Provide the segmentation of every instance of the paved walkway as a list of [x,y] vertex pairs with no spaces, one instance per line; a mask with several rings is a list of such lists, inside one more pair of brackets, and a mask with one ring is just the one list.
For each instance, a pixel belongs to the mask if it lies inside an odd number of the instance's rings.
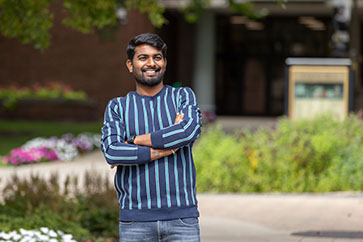
[[[295,195],[287,194],[198,194],[199,206],[201,214],[200,220],[202,241],[211,242],[230,242],[234,241],[259,242],[269,241],[274,242],[319,242],[332,241],[336,242],[355,241],[363,242],[363,193],[331,193],[318,195],[310,194]],[[53,172],[58,172],[60,179],[64,179],[67,175],[76,175],[82,177],[85,171],[93,170],[109,175],[112,182],[114,172],[106,164],[100,151],[83,156],[75,161],[67,162],[57,162],[23,166],[15,168],[0,168],[0,176],[3,181],[8,179],[15,173],[25,177],[32,173],[47,177]]]
[[255,130],[262,126],[267,127],[274,127],[276,126],[278,122],[278,118],[276,117],[259,117],[237,116],[217,116],[217,118],[215,124],[219,125],[224,128],[223,129],[224,131],[229,132],[233,132],[247,128],[251,130]]

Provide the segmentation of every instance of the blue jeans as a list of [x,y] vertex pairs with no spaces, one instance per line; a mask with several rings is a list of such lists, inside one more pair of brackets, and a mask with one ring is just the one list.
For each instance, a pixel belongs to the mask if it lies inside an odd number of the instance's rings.
[[200,242],[200,235],[199,222],[198,218],[182,218],[184,219],[167,220],[163,221],[141,222],[120,222],[119,226],[120,236],[120,242],[176,242]]

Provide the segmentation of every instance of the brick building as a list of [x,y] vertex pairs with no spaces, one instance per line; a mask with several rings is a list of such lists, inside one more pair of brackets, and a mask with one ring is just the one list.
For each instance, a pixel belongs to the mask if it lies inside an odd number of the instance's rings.
[[[166,0],[167,11],[165,15],[169,23],[160,29],[154,29],[146,17],[135,11],[128,12],[126,24],[119,24],[118,29],[111,34],[105,31],[93,34],[82,34],[61,24],[62,12],[55,6],[55,23],[51,31],[52,35],[51,46],[42,53],[29,46],[23,45],[16,40],[0,37],[0,86],[15,82],[27,85],[33,82],[44,83],[50,81],[59,81],[70,85],[74,89],[84,90],[96,103],[91,116],[96,119],[101,119],[107,101],[113,97],[123,95],[134,88],[134,80],[125,67],[126,54],[125,49],[129,40],[134,36],[143,32],[156,32],[168,43],[168,65],[165,81],[168,85],[179,82],[194,89],[202,109],[215,111],[220,115],[245,115],[276,116],[284,114],[285,87],[284,80],[285,58],[290,57],[332,57],[331,44],[333,9],[328,0],[302,1],[289,1],[287,10],[282,9],[273,1],[255,1],[257,8],[268,7],[270,14],[266,18],[256,21],[246,19],[233,13],[220,3],[227,1],[212,1],[212,6],[195,25],[187,23],[178,9],[183,1]],[[320,28],[313,28],[302,23],[302,17],[307,17],[320,24]],[[355,110],[362,108],[362,98],[358,96]],[[359,73],[357,89],[362,87],[362,79]],[[362,29],[362,21],[359,16],[358,30]],[[361,47],[360,33],[355,33],[358,41]],[[357,56],[362,55],[360,48]],[[359,4],[359,13],[363,8]]]

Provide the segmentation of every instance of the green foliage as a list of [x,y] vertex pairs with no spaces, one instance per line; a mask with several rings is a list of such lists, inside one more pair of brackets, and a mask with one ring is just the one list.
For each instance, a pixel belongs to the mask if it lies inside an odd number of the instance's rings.
[[195,1],[191,1],[187,6],[182,9],[181,9],[184,14],[186,22],[194,23],[197,22],[204,12],[205,8],[207,8],[210,4],[210,0],[193,0]]
[[277,4],[279,5],[284,9],[286,9],[286,5],[288,1],[289,0],[277,0]]
[[61,186],[57,175],[53,175],[47,180],[33,175],[29,180],[21,179],[15,176],[5,187],[2,192],[3,201],[0,205],[0,231],[9,232],[20,228],[29,229],[38,229],[42,227],[47,227],[51,229],[64,231],[73,235],[79,240],[85,241],[91,239],[96,241],[101,239],[116,237],[118,236],[118,228],[117,223],[119,211],[114,188],[109,184],[108,178],[97,174],[86,173],[82,185],[82,190],[80,187],[80,183],[77,177],[70,178],[69,176]]
[[51,229],[55,230],[59,230],[59,228],[63,228],[64,232],[71,234],[78,238],[85,240],[91,236],[88,230],[83,227],[77,223],[65,220],[60,216],[56,213],[50,210],[44,209],[36,209],[34,213],[27,215],[26,220],[24,217],[16,216],[18,217],[11,216],[7,214],[0,214],[0,230],[5,232],[9,232],[20,229],[18,228],[29,229],[40,228],[46,226]]
[[86,173],[84,183],[83,191],[77,191],[77,199],[82,216],[80,220],[83,227],[88,229],[95,237],[117,237],[119,232],[117,224],[112,225],[112,223],[118,223],[119,207],[116,200],[116,193],[113,184],[110,184],[107,177],[103,177],[99,174]]
[[246,17],[255,19],[262,18],[267,16],[267,9],[263,9],[259,11],[254,10],[254,8],[253,4],[249,2],[243,3],[238,3],[234,0],[229,0],[229,5],[232,12],[242,15]]
[[2,98],[4,107],[10,110],[16,108],[17,103],[19,100],[32,99],[39,99],[44,100],[55,99],[76,100],[83,101],[87,99],[86,93],[82,91],[74,91],[69,87],[56,83],[48,83],[48,86],[36,86],[32,88],[25,87],[19,88],[14,85],[9,87],[4,88],[0,88],[0,101]]
[[[64,0],[63,5],[68,15],[63,19],[62,23],[70,27],[83,33],[90,33],[96,31],[101,32],[115,29],[117,26],[117,19],[115,13],[118,7],[126,7],[128,10],[133,9],[137,9],[142,13],[146,14],[153,25],[159,28],[164,25],[167,21],[164,16],[165,9],[162,5],[159,0]],[[19,0],[15,1],[9,0],[0,0],[0,30],[4,36],[12,38],[17,38],[24,44],[32,44],[36,49],[45,50],[50,44],[50,36],[49,31],[53,24],[54,18],[49,9],[51,4],[57,0]],[[210,0],[191,0],[186,8],[182,9],[188,22],[196,22],[210,4]],[[267,12],[256,12],[251,3],[238,3],[234,0],[229,0],[230,9],[234,12],[252,18],[257,18],[265,16]],[[277,3],[284,8],[287,0],[277,0]]]
[[149,19],[154,26],[159,28],[166,23],[166,19],[163,15],[165,8],[160,5],[158,0],[126,0],[126,5],[128,9],[136,8],[137,10],[138,8],[141,13],[145,13],[147,14]]
[[294,122],[282,118],[275,130],[263,128],[253,133],[246,129],[239,135],[227,135],[219,128],[205,132],[195,147],[195,160],[198,177],[198,192],[319,192],[353,190],[363,190],[363,122],[354,116],[349,117],[343,122],[339,122],[327,115],[323,115],[312,120],[305,120]]
[[113,0],[64,0],[64,6],[70,14],[70,16],[62,20],[64,24],[73,28],[83,33],[88,33],[93,32],[95,28],[97,29],[101,29],[106,26],[111,26],[116,24],[116,18],[115,14],[116,8],[116,2]]
[[53,14],[50,13],[49,8],[52,0],[39,0],[35,1],[31,0],[17,0],[15,4],[13,0],[0,0],[0,29],[4,36],[12,38],[17,38],[24,44],[31,44],[38,49],[43,49],[49,46],[50,42],[50,37],[49,30],[52,26],[53,22]]

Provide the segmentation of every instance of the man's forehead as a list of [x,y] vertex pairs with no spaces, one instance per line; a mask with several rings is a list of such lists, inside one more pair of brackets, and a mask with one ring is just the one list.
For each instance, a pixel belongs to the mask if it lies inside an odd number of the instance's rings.
[[158,54],[163,55],[161,50],[159,50],[155,47],[151,45],[145,44],[141,44],[143,45],[136,46],[135,49],[135,54],[136,56],[143,55],[154,55]]

